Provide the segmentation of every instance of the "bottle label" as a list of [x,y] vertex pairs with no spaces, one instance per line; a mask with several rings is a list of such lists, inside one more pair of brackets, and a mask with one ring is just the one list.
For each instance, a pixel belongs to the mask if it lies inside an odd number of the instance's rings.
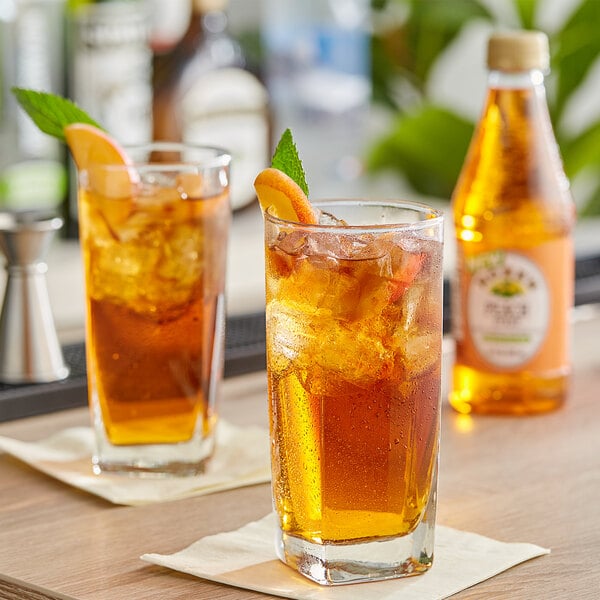
[[151,115],[152,94],[151,81],[152,55],[149,44],[149,16],[143,8],[145,4],[138,2],[112,2],[86,5],[74,16],[72,26],[72,97],[123,144],[138,144],[150,141],[152,136]]
[[533,260],[520,253],[505,250],[479,254],[471,258],[466,266],[470,274],[467,296],[467,317],[471,336],[477,352],[489,363],[497,367],[512,368],[523,366],[537,353],[547,334],[550,317],[550,294],[543,273]]
[[183,142],[219,146],[228,150],[232,155],[234,167],[232,171],[230,192],[232,207],[236,209],[246,205],[255,200],[253,182],[256,174],[268,165],[270,152],[267,108],[268,96],[263,84],[250,73],[239,68],[232,67],[211,70],[196,78],[194,84],[186,92],[181,101],[181,114]]

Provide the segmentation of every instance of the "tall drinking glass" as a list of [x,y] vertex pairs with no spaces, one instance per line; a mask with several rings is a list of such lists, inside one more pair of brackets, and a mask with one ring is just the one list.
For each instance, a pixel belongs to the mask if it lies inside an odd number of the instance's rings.
[[215,444],[216,400],[222,372],[224,336],[224,290],[227,241],[230,218],[228,191],[230,157],[219,149],[159,143],[126,149],[134,164],[93,165],[79,172],[79,226],[85,273],[86,303],[86,342],[89,400],[98,447],[93,459],[94,471],[117,471],[134,473],[187,475],[202,472]]
[[432,565],[438,460],[442,325],[442,251],[443,217],[438,210],[412,203],[343,200],[314,204],[325,213],[318,226],[282,220],[265,211],[267,356],[272,448],[272,490],[279,523],[277,545],[280,559],[319,584],[339,584],[391,578],[422,573]]

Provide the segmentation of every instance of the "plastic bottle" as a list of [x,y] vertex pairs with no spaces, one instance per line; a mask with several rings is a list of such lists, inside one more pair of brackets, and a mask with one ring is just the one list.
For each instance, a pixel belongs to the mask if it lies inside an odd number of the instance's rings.
[[262,0],[261,32],[265,56],[266,79],[273,106],[275,140],[288,126],[292,130],[307,173],[311,174],[311,188],[322,197],[341,197],[368,194],[370,190],[361,188],[364,173],[363,158],[367,150],[371,93],[370,54],[370,4],[368,0]]
[[573,300],[574,262],[572,237],[575,209],[550,121],[545,93],[544,76],[549,66],[548,39],[542,32],[520,31],[492,34],[488,45],[488,63],[489,75],[487,100],[453,196],[453,209],[457,250],[457,266],[454,284],[452,313],[456,352],[450,403],[460,413],[511,414],[531,414],[547,412],[562,405],[568,394],[570,373],[569,344],[569,318]]
[[257,173],[270,162],[271,148],[269,100],[266,88],[258,78],[246,68],[245,58],[241,47],[228,31],[227,0],[193,0],[189,27],[180,41],[169,53],[155,55],[153,113],[154,139],[220,146],[232,153],[234,167],[231,178],[231,202],[234,209],[240,208],[255,200],[253,181]]

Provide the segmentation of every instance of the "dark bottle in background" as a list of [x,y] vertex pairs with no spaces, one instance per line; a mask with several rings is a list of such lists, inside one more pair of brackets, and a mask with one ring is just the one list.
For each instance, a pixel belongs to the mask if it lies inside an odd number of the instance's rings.
[[168,140],[224,147],[232,154],[231,201],[234,209],[247,205],[254,199],[253,181],[257,173],[270,162],[271,144],[268,94],[265,87],[257,77],[247,69],[243,52],[239,44],[228,32],[227,0],[193,0],[189,26],[179,43],[168,53],[155,55],[154,66],[153,137],[157,140]]

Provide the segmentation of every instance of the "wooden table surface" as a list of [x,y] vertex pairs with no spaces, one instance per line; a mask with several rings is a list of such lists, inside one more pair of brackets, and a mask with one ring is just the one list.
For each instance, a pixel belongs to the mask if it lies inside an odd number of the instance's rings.
[[[548,415],[528,418],[466,417],[457,415],[444,403],[438,511],[438,523],[508,541],[524,541],[551,548],[552,554],[528,561],[455,596],[459,599],[560,599],[597,600],[600,596],[600,572],[597,557],[600,552],[600,317],[575,325],[575,372],[572,398],[562,410]],[[263,484],[196,498],[138,507],[116,506],[54,480],[5,455],[0,455],[0,598],[16,599],[147,600],[198,599],[244,600],[270,597],[262,594],[221,585],[145,563],[138,558],[145,552],[172,553],[204,536],[239,527],[266,514],[271,508],[269,485]],[[226,380],[222,405],[223,416],[237,424],[266,423],[266,384],[264,372]],[[87,410],[78,409],[0,424],[0,434],[35,441],[69,425],[88,424]],[[349,586],[346,598],[353,598]]]

